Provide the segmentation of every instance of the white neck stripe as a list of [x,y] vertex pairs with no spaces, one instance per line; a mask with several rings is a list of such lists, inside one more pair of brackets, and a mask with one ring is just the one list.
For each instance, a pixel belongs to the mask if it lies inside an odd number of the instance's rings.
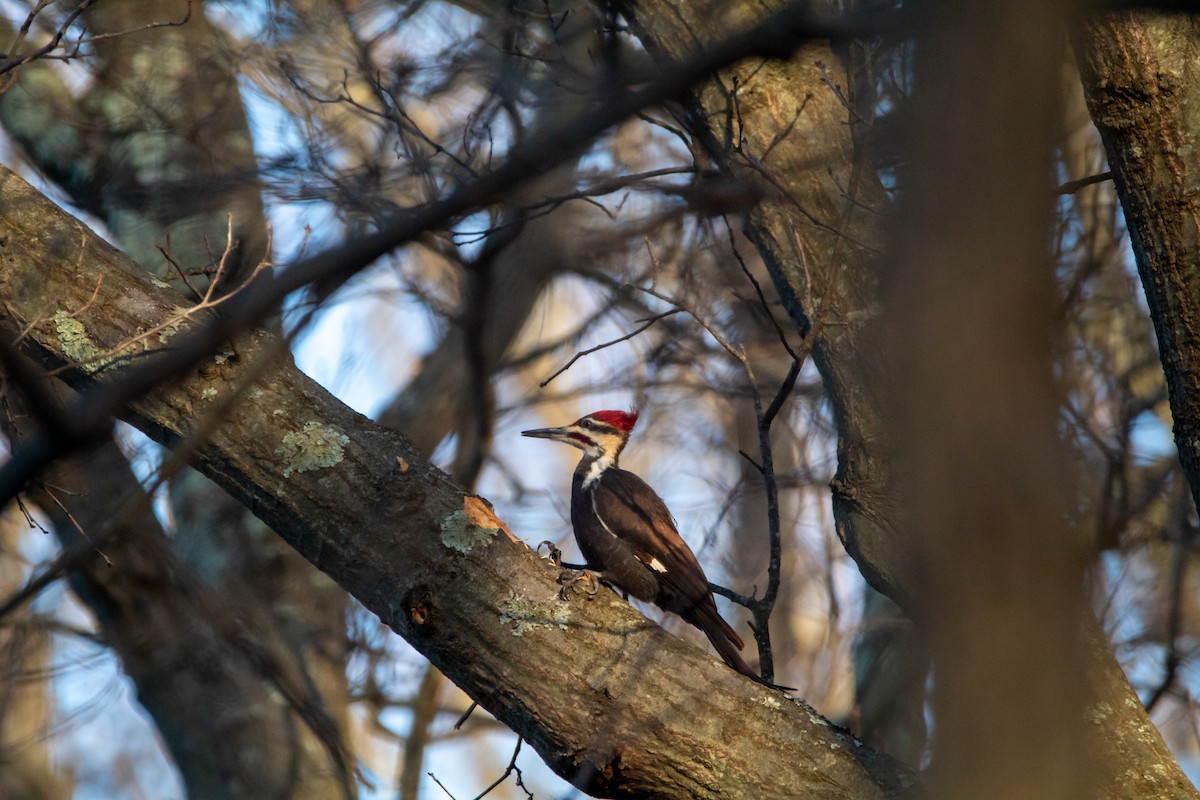
[[613,466],[613,458],[607,454],[603,454],[592,462],[585,474],[582,485],[584,489],[589,488],[602,474],[606,470]]

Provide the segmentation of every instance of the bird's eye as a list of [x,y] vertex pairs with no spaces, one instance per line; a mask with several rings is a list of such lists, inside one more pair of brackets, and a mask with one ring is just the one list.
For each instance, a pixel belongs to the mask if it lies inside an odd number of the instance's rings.
[[593,421],[589,419],[584,419],[579,423],[580,427],[591,429],[595,427]]

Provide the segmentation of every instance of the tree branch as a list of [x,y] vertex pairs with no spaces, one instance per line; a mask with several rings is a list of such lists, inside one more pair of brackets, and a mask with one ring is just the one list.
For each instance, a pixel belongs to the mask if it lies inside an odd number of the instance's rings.
[[[896,794],[912,777],[808,710],[736,674],[702,651],[655,626],[606,589],[593,600],[559,601],[555,570],[512,536],[484,500],[466,494],[397,433],[381,428],[345,406],[289,364],[278,359],[197,450],[194,463],[401,635],[473,698],[525,739],[555,771],[590,793],[619,797],[795,796],[877,798]],[[181,297],[156,285],[117,251],[93,238],[80,260],[85,228],[13,175],[0,180],[0,239],[5,268],[0,285],[0,322],[28,331],[21,348],[46,370],[72,365],[82,341],[104,351],[173,314]],[[237,340],[236,357],[210,358],[175,382],[131,399],[122,416],[168,447],[186,438],[224,387],[237,385],[275,341],[263,332],[251,332]],[[66,370],[62,377],[83,391],[103,390],[141,368],[134,358],[128,364]],[[54,308],[80,308],[90,296],[100,274],[105,277],[96,303],[71,324],[55,324]]]

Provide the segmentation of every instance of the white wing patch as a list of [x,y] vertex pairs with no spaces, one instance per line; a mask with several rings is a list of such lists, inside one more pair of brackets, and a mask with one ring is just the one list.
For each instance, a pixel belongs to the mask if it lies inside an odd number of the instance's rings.
[[651,569],[664,574],[668,569],[655,557],[651,557],[647,564]]

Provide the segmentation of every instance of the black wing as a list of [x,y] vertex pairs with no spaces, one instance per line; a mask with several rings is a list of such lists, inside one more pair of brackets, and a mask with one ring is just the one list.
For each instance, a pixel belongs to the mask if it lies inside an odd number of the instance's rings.
[[637,475],[617,468],[604,471],[597,479],[600,484],[594,493],[595,511],[609,531],[629,544],[639,559],[657,574],[664,590],[658,603],[668,610],[680,613],[693,607],[710,593],[706,576],[695,555],[679,534],[669,511],[659,496]]
[[623,540],[639,560],[655,574],[660,587],[656,604],[664,609],[681,615],[685,620],[701,629],[730,667],[756,681],[764,682],[739,655],[744,642],[718,612],[704,572],[693,552],[679,534],[670,513],[661,499],[642,479],[632,473],[616,468],[603,471],[597,480],[601,483],[593,494],[596,515],[609,533]]

